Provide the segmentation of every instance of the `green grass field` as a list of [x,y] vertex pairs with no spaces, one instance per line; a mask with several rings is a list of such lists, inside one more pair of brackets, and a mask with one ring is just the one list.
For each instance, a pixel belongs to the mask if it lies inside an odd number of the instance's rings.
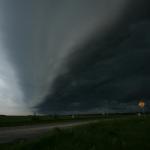
[[31,141],[25,141],[21,140],[14,143],[6,144],[1,144],[0,146],[0,150],[149,150],[150,148],[150,119],[149,115],[144,117],[132,117],[108,120],[102,119],[97,123],[93,123],[88,125],[84,125],[65,129],[57,129],[57,128],[52,131],[51,131],[42,137]]
[[89,120],[97,118],[101,118],[96,116],[88,117],[84,116],[80,116],[73,118],[70,116],[0,116],[0,127],[5,127],[16,126],[29,125],[38,124],[53,123],[66,122],[80,120],[78,121],[83,120]]

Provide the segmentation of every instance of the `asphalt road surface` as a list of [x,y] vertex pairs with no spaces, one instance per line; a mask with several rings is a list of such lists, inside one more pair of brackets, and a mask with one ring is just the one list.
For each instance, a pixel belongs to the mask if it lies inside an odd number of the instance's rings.
[[86,124],[94,122],[97,122],[93,120],[91,121],[80,121],[72,122],[52,124],[36,125],[25,126],[9,127],[0,127],[0,143],[7,143],[22,139],[23,140],[34,138],[39,136],[47,132],[52,129],[57,128],[63,128],[75,126],[80,125]]

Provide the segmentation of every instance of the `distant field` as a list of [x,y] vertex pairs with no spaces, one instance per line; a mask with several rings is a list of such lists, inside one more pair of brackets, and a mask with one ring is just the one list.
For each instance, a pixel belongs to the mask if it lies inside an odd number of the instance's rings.
[[0,145],[0,150],[150,150],[150,119],[149,115],[144,117],[132,117],[107,120],[109,119],[102,119],[97,123],[91,123],[93,124],[79,126],[66,129],[58,129],[56,128],[55,130],[51,131],[44,136],[39,139],[37,139],[30,141],[23,141],[25,140],[16,141],[15,143],[7,144]]
[[75,120],[88,120],[95,119],[112,118],[117,118],[131,116],[135,116],[135,114],[122,114],[124,115],[118,114],[111,114],[107,115],[95,114],[91,115],[93,114],[89,115],[73,115],[75,116],[69,115],[53,115],[37,116],[31,116],[33,115],[27,116],[10,116],[0,115],[0,127],[18,126],[26,125],[39,124],[61,122],[65,122]]
[[73,116],[75,117],[69,116],[0,116],[0,127],[18,126],[26,125],[39,124],[50,123],[65,122],[75,120],[73,121],[78,120],[86,120],[98,118],[102,118],[103,117],[97,115],[95,116]]

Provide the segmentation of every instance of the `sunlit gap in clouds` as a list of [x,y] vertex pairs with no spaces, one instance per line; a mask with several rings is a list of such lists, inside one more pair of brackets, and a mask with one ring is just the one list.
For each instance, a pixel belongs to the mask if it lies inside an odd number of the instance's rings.
[[8,115],[15,114],[21,114],[26,112],[27,110],[26,105],[23,101],[24,97],[23,91],[22,91],[20,86],[19,84],[19,80],[17,76],[16,70],[12,63],[10,62],[9,58],[6,54],[5,52],[5,48],[1,45],[3,45],[1,39],[0,46],[0,114],[10,114]]
[[[24,94],[20,85],[19,79],[17,74],[17,70],[15,66],[12,62],[8,52],[9,52],[7,48],[7,38],[3,30],[2,24],[1,22],[0,27],[0,114],[11,115],[20,115],[29,114],[30,112],[27,107],[24,101]],[[2,23],[2,18],[1,17],[1,21]]]

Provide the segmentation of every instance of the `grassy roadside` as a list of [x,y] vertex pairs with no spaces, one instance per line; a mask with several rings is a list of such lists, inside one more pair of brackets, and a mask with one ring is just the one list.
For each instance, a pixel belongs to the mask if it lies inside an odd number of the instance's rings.
[[0,145],[0,150],[134,150],[132,149],[141,150],[146,150],[150,149],[150,117],[139,118],[135,117],[130,118],[126,119],[102,120],[97,123],[93,123],[88,125],[84,125],[76,127],[65,129],[55,129],[39,139],[37,139],[30,141],[16,141],[15,143],[5,144]]
[[0,127],[9,127],[16,126],[33,125],[39,124],[52,123],[59,123],[64,122],[79,121],[90,120],[98,118],[99,117],[79,117],[73,118],[70,116],[61,116],[57,117],[45,116],[0,116]]

